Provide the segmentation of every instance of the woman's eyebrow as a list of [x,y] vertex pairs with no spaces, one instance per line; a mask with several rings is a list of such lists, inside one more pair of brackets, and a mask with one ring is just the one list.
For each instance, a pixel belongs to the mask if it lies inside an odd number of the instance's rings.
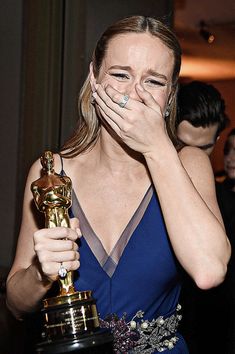
[[130,66],[115,65],[112,66],[108,68],[111,69],[120,69],[128,71],[131,71],[132,70]]
[[153,76],[157,77],[157,78],[161,77],[160,78],[167,80],[167,77],[166,76],[155,71],[156,70],[149,69],[148,71],[147,69],[147,74]]
[[[146,71],[146,74],[149,75],[154,76],[158,78],[163,78],[161,79],[167,80],[167,77],[166,76],[155,71],[155,70],[150,69]],[[129,71],[133,71],[133,70],[130,66],[114,65],[110,67],[109,70],[114,69],[119,69]]]

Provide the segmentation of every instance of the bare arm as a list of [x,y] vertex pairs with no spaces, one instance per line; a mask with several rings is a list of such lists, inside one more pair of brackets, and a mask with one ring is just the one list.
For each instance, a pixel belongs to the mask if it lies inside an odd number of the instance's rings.
[[187,147],[180,152],[179,157],[174,150],[173,146],[166,141],[166,145],[162,146],[162,150],[167,158],[159,158],[159,151],[157,160],[155,153],[150,153],[146,155],[146,159],[160,202],[170,239],[177,257],[179,261],[185,269],[192,277],[200,288],[206,289],[217,285],[223,281],[227,269],[227,265],[231,252],[229,242],[225,233],[223,223],[216,199],[214,180],[213,172],[208,158],[206,154],[197,148]]
[[[38,160],[31,168],[26,184],[24,198],[22,220],[15,258],[7,280],[7,302],[8,306],[15,316],[19,318],[26,312],[31,312],[38,308],[42,299],[57,278],[57,273],[61,262],[63,261],[65,266],[69,270],[74,270],[79,267],[77,247],[75,242],[78,236],[78,232],[71,229],[63,228],[43,229],[39,230],[37,223],[37,219],[39,212],[33,204],[33,197],[30,188],[32,182],[40,177],[40,164]],[[79,227],[76,221],[74,227]],[[65,236],[69,240],[64,240]]]

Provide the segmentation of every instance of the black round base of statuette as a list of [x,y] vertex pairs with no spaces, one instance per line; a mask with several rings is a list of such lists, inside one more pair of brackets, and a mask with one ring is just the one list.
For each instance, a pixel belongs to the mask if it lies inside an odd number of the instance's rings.
[[79,337],[66,339],[66,338],[51,341],[49,340],[37,344],[36,350],[36,354],[62,354],[66,353],[77,354],[114,354],[113,347],[113,336],[110,331],[104,329],[100,329],[92,334],[83,335]]

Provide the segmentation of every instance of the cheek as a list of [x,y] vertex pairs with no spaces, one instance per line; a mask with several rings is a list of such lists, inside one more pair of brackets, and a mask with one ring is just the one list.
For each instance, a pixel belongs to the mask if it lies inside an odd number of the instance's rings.
[[147,91],[152,95],[154,99],[158,104],[163,111],[166,108],[168,100],[168,94],[165,92],[159,91],[148,89],[146,87],[146,91]]
[[104,73],[102,74],[100,74],[97,80],[97,83],[101,84],[103,88],[105,88],[109,85],[113,87],[114,89],[118,90],[122,88],[124,86],[123,83],[119,82],[111,77],[111,76]]

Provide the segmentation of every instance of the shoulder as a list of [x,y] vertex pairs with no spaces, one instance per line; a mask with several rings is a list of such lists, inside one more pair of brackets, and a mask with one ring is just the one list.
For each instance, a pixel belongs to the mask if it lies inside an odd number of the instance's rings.
[[179,153],[179,157],[183,166],[195,187],[201,196],[206,200],[212,198],[213,200],[216,198],[215,185],[215,181],[214,174],[210,160],[208,156],[205,152],[198,148],[194,147],[184,147]]
[[42,165],[41,164],[40,158],[38,158],[31,166],[29,170],[27,181],[28,179],[28,183],[29,182],[33,181],[39,178],[40,178],[41,174]]
[[64,168],[64,160],[61,156],[60,154],[56,153],[57,154],[53,154],[54,162],[54,168],[55,172],[59,174]]
[[[178,154],[182,162],[188,164],[192,163],[196,160],[201,163],[209,163],[210,160],[208,156],[204,151],[199,148],[190,146],[185,146],[180,150]],[[193,158],[193,162],[192,159]]]
[[193,184],[195,188],[205,202],[209,208],[218,219],[223,226],[223,223],[216,196],[215,183],[215,179],[214,174],[210,160],[208,156],[205,152],[198,148],[194,147],[185,147],[180,151],[179,156],[181,162]]
[[191,174],[199,177],[207,175],[213,177],[213,181],[214,179],[214,175],[209,157],[208,156],[205,152],[198,148],[197,147],[185,146],[178,154],[182,164],[190,176]]

